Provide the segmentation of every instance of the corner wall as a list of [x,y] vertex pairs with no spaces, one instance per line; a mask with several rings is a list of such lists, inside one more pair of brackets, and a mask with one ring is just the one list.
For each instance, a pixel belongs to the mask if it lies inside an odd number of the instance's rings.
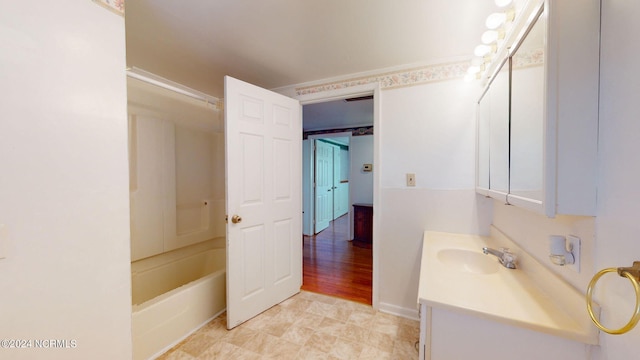
[[[640,51],[637,46],[640,23],[636,20],[640,15],[640,2],[627,0],[622,1],[602,0],[601,64],[599,139],[599,161],[598,208],[596,224],[596,256],[595,261],[597,270],[609,267],[631,266],[633,261],[640,261],[640,222],[638,218],[640,211],[640,163],[637,157],[640,152],[638,110],[638,100],[640,96],[640,74],[637,70],[637,61]],[[621,327],[628,322],[635,305],[635,296],[632,285],[624,279],[611,275],[602,278],[596,289],[596,297],[602,308],[601,318],[605,326],[612,328]],[[611,360],[637,358],[640,339],[640,325],[628,333],[617,336],[602,334],[600,338],[601,351],[594,359]]]
[[[475,194],[475,104],[478,94],[478,85],[455,78],[450,80],[382,91],[382,110],[380,136],[381,164],[376,171],[382,171],[381,182],[381,235],[379,240],[380,268],[379,299],[380,309],[410,317],[417,317],[417,294],[423,231],[428,230],[458,233],[487,234],[491,218],[491,201]],[[414,173],[416,177],[416,187],[406,187],[406,173]]]
[[0,260],[0,338],[5,339],[57,340],[57,348],[0,349],[0,359],[131,359],[131,302],[129,232],[129,217],[124,18],[90,1],[48,1],[24,0],[3,3],[0,15],[0,45],[0,78],[2,85],[0,104],[0,222],[7,228],[6,258]]

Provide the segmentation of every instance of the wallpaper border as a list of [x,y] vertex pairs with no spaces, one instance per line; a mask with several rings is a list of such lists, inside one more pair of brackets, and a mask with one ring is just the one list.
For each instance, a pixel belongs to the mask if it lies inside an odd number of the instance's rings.
[[95,3],[121,16],[124,16],[125,12],[125,0],[91,0]]

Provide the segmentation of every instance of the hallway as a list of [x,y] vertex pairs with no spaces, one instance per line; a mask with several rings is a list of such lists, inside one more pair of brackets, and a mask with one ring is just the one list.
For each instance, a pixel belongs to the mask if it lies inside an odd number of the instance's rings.
[[355,246],[348,239],[348,227],[349,215],[344,215],[331,222],[328,228],[313,236],[303,236],[303,283],[302,290],[324,294],[371,305],[372,301],[372,249]]

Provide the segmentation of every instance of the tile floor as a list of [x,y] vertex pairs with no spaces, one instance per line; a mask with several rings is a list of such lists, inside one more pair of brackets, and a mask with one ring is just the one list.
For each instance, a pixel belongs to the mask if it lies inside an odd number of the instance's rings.
[[390,359],[417,359],[418,355],[415,344],[419,337],[419,322],[375,311],[371,306],[305,291],[289,299],[230,331],[226,330],[226,313],[219,316],[163,355],[158,359],[167,360],[218,359]]

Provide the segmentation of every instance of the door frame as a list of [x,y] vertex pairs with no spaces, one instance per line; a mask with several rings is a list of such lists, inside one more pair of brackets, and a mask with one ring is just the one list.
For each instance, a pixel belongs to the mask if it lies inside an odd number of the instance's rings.
[[301,105],[305,105],[360,96],[374,95],[374,124],[373,147],[373,220],[373,230],[372,249],[373,254],[372,305],[374,309],[379,309],[379,257],[378,253],[380,237],[380,233],[379,226],[382,215],[381,200],[380,176],[381,172],[380,159],[381,99],[381,88],[379,83],[371,83],[362,85],[352,86],[344,88],[302,95],[294,96],[294,98],[300,101]]
[[[312,141],[311,161],[315,161],[315,147],[313,144],[315,140],[332,138],[343,137],[349,137],[349,143],[351,143],[352,132],[341,132],[339,133],[329,133],[325,134],[309,135],[308,139]],[[303,192],[304,190],[304,186],[309,186],[310,192],[310,202],[308,208],[311,212],[311,220],[315,220],[315,195],[316,189],[314,185],[315,175],[315,165],[311,168],[310,184],[303,184]],[[350,181],[348,185],[349,191],[349,208],[348,210],[349,220],[348,228],[349,240],[353,239],[352,222],[352,213],[351,209],[352,203],[352,199],[351,195],[352,189],[352,184]],[[351,165],[352,153],[353,152],[349,151],[349,160]],[[316,233],[315,221],[312,225],[313,232]],[[303,162],[309,159],[304,159]]]

